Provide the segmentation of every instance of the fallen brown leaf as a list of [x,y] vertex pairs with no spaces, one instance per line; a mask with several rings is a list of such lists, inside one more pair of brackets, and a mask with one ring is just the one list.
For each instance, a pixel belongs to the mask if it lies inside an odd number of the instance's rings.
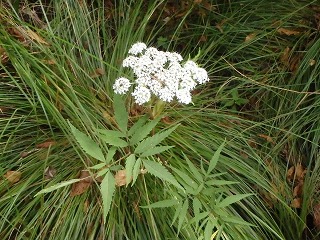
[[45,179],[48,179],[46,180],[50,179],[54,178],[54,177],[56,174],[56,169],[50,166],[49,166],[45,169],[44,173]]
[[46,60],[46,59],[42,61],[45,63],[51,65],[55,65],[56,63],[57,62],[53,59],[50,59]]
[[313,212],[313,222],[315,227],[319,230],[320,230],[320,203],[318,204],[315,206],[314,205]]
[[29,29],[27,29],[26,31],[27,35],[31,38],[30,39],[34,40],[39,43],[41,44],[48,45],[50,44],[47,42],[35,32]]
[[120,170],[116,172],[115,176],[116,186],[121,186],[126,185],[126,171],[124,170]]
[[47,140],[47,141],[36,145],[36,148],[49,148],[51,146],[56,144],[56,142],[52,140]]
[[301,32],[296,30],[285,28],[278,28],[277,31],[279,34],[286,35],[288,36],[295,35],[295,36],[300,34]]
[[256,33],[252,33],[248,35],[247,35],[244,42],[248,42],[252,40],[256,37]]
[[303,182],[301,182],[296,186],[295,187],[293,191],[293,197],[300,197],[302,195],[303,187]]
[[290,48],[288,47],[286,47],[282,54],[280,58],[280,60],[285,66],[289,66],[291,64],[289,64]]
[[243,151],[240,151],[239,153],[241,157],[245,158],[243,159],[248,159],[249,155],[248,157],[248,154]]
[[289,168],[286,175],[287,176],[287,180],[288,182],[292,182],[294,178],[295,168],[294,166],[293,166]]
[[291,203],[291,207],[296,208],[301,208],[301,198],[294,198],[292,202]]
[[70,195],[71,197],[83,194],[85,192],[86,192],[91,185],[92,183],[92,179],[90,175],[89,171],[85,170],[81,170],[83,171],[80,171],[80,175],[79,178],[82,179],[82,180],[73,184],[72,187]]
[[19,182],[21,177],[22,173],[18,171],[7,171],[4,175],[5,178],[11,183],[15,183]]
[[264,134],[258,134],[258,136],[264,139],[268,142],[274,144],[275,144],[275,143],[272,138],[272,137],[269,136]]
[[295,177],[300,181],[304,180],[305,175],[307,171],[306,170],[301,164],[302,163],[300,163],[296,165]]
[[84,209],[83,207],[85,213],[87,213],[89,209],[89,201],[87,198],[84,203],[84,207],[83,205]]
[[105,74],[105,72],[102,68],[98,68],[94,70],[94,72],[90,74],[90,77],[95,78],[99,77]]

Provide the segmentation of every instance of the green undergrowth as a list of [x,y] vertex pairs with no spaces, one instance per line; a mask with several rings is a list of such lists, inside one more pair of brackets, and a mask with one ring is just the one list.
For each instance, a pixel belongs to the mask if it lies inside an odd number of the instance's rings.
[[[3,1],[0,13],[0,217],[0,239],[316,239],[317,235],[317,206],[319,202],[319,87],[320,61],[318,52],[320,47],[319,33],[315,16],[320,12],[316,1],[270,1],[245,0],[241,1],[150,1],[48,1],[20,2],[19,8]],[[108,150],[108,145],[99,139],[95,132],[97,128],[118,129],[114,116],[112,84],[117,77],[131,75],[120,66],[129,48],[138,40],[160,49],[180,52],[185,58],[198,56],[197,62],[209,72],[210,82],[193,91],[193,104],[185,106],[174,104],[166,105],[165,116],[155,128],[154,132],[180,124],[176,130],[166,138],[165,143],[174,147],[152,159],[165,165],[180,184],[187,187],[193,184],[204,189],[193,194],[185,194],[172,185],[149,174],[140,174],[134,186],[117,186],[106,222],[103,221],[103,204],[97,178],[88,183],[85,191],[74,196],[74,184],[43,194],[35,196],[41,190],[59,183],[80,177],[82,171],[89,171],[92,177],[95,173],[90,167],[99,162],[84,153],[73,136],[68,122],[95,141],[101,149]],[[149,109],[137,106],[127,97],[130,127]],[[209,167],[212,156],[225,141],[218,162],[213,171],[216,177],[208,180],[203,172]],[[179,203],[160,208],[144,207],[160,201],[177,199]],[[219,208],[220,198],[246,196]],[[16,181],[9,178],[9,170],[16,174]],[[201,202],[200,213],[194,211]]]

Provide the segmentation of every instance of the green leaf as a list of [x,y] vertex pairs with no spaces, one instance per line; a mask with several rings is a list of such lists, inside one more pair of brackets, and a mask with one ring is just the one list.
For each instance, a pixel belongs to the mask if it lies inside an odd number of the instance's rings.
[[136,181],[139,174],[140,174],[141,164],[141,158],[140,159],[139,157],[134,165],[132,175],[133,180],[132,181],[132,185],[130,186],[134,186],[133,185]]
[[173,167],[169,167],[178,175],[179,175],[179,176],[183,182],[184,182],[194,190],[196,190],[198,188],[198,184],[190,177],[184,172],[179,170],[179,169]]
[[130,145],[132,145],[136,144],[148,136],[148,135],[154,128],[158,123],[160,121],[161,117],[159,117],[155,119],[140,127],[136,129],[130,140]]
[[217,186],[227,185],[234,184],[236,184],[240,182],[231,181],[223,180],[211,179],[213,180],[206,181],[207,186],[208,185]]
[[115,130],[101,129],[97,129],[97,132],[106,136],[117,137],[125,137],[127,136],[123,133],[119,131]]
[[148,149],[153,148],[171,134],[179,125],[179,124],[165,131],[163,131],[152,136],[147,138],[138,144],[138,145],[135,149],[135,153],[141,153],[147,150]]
[[178,188],[179,188],[184,190],[182,186],[181,186],[170,172],[162,165],[160,163],[144,159],[143,162],[144,165],[147,171],[157,177],[172,184]]
[[202,209],[202,205],[200,201],[197,197],[194,197],[193,202],[193,210],[195,217],[199,214],[200,214],[200,210]]
[[35,196],[42,194],[51,192],[63,187],[70,185],[77,182],[81,181],[83,179],[70,179],[72,180],[64,181],[59,183],[44,189],[38,192]]
[[111,149],[110,147],[106,157],[106,163],[109,163],[113,158],[117,150],[117,147],[111,147]]
[[187,214],[189,203],[188,205],[188,200],[187,198],[184,202],[183,206],[182,207],[179,215],[178,226],[178,234],[180,231],[182,226],[184,221],[185,221],[185,218]]
[[123,140],[118,137],[112,136],[100,135],[100,138],[105,142],[113,146],[120,147],[124,147],[128,146],[128,143],[127,142]]
[[219,201],[216,205],[217,208],[223,208],[228,206],[243,199],[247,197],[252,196],[252,194],[238,194],[234,195],[228,196],[220,202]]
[[220,154],[223,148],[224,148],[225,142],[223,142],[216,151],[210,161],[207,173],[208,176],[216,166],[220,156]]
[[105,176],[101,184],[101,192],[103,204],[103,218],[105,223],[106,219],[106,218],[110,209],[111,203],[112,203],[113,195],[115,191],[115,180],[113,174],[109,171]]
[[212,234],[214,226],[214,224],[209,220],[211,219],[208,219],[204,232],[204,238],[207,239],[211,239]]
[[203,182],[203,178],[202,175],[195,166],[188,158],[183,152],[182,152],[189,167],[189,170],[197,180],[201,183]]
[[173,218],[171,225],[173,225],[173,224],[176,220],[180,214],[180,213],[182,209],[182,202],[177,203],[180,205],[176,207],[176,210],[174,215]]
[[174,146],[159,146],[157,147],[153,147],[155,148],[148,149],[141,154],[141,157],[145,157],[150,156],[157,154],[158,154],[167,150],[173,147]]
[[127,131],[128,119],[128,115],[124,101],[120,95],[115,94],[114,97],[113,105],[115,118],[116,121],[120,130],[124,133]]
[[106,166],[106,164],[104,163],[101,163],[97,164],[88,168],[92,169],[96,169],[94,170],[99,169],[100,169]]
[[137,131],[137,129],[139,129],[147,122],[148,118],[148,117],[149,116],[145,115],[141,117],[140,117],[138,121],[131,127],[127,134],[129,137]]
[[127,187],[130,181],[131,183],[131,179],[133,174],[133,169],[136,162],[136,159],[134,154],[129,155],[126,159],[126,165],[125,169],[126,173],[126,185]]
[[68,121],[68,123],[71,129],[72,133],[79,144],[85,153],[86,153],[92,157],[97,159],[103,162],[105,162],[105,159],[101,149],[100,148],[96,142],[95,142],[85,134],[81,132],[76,128]]
[[105,168],[101,170],[97,173],[96,177],[99,177],[104,175],[111,170],[109,168]]
[[220,219],[225,222],[237,224],[246,226],[250,226],[254,227],[255,225],[249,223],[238,217],[232,216],[228,215],[230,216],[220,216]]
[[231,90],[231,94],[234,101],[235,99],[235,101],[239,99],[239,96],[237,88],[235,88]]
[[179,202],[177,199],[167,199],[169,200],[164,200],[156,202],[146,206],[139,206],[142,208],[160,208],[171,207],[180,203]]
[[199,225],[199,221],[205,218],[209,215],[210,212],[206,211],[207,212],[202,212],[194,215],[196,216],[194,217],[190,220],[189,224],[195,223],[197,227]]

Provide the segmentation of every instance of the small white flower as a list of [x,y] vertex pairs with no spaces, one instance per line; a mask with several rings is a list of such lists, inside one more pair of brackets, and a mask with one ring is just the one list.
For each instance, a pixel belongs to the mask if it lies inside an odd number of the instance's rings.
[[132,95],[134,98],[136,103],[140,105],[141,105],[149,101],[151,97],[151,93],[149,89],[143,86],[139,86],[139,84],[135,89]]
[[167,102],[171,102],[173,99],[175,94],[166,86],[167,87],[162,88],[158,93],[158,97],[163,101]]
[[141,42],[136,42],[138,43],[133,44],[131,48],[129,49],[128,53],[134,55],[136,55],[143,52],[143,49],[144,51],[147,47],[146,44]]
[[129,79],[122,77],[120,78],[118,78],[115,82],[113,86],[114,92],[117,94],[122,94],[126,93],[129,89],[131,85],[131,83]]
[[126,58],[125,58],[122,63],[123,68],[124,67],[128,67],[135,68],[137,64],[139,59],[138,57],[130,56]]
[[194,72],[193,79],[196,81],[200,84],[202,84],[209,81],[208,75],[206,70],[202,68],[199,68]]
[[180,88],[183,89],[181,88],[185,89],[189,90],[189,91],[194,89],[196,87],[197,83],[189,76],[185,76],[180,83]]
[[172,63],[178,63],[182,61],[183,60],[182,56],[179,53],[173,52],[174,53],[170,52],[166,52],[167,60],[171,62]]
[[184,64],[183,68],[189,72],[191,73],[195,73],[194,72],[198,67],[196,63],[190,60],[189,60]]
[[192,100],[190,91],[187,89],[180,89],[176,91],[176,96],[179,102],[185,104],[189,104]]

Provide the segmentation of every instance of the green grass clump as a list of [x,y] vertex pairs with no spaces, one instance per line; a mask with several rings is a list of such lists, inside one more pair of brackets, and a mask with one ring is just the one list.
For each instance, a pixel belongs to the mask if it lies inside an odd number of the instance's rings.
[[[138,1],[56,1],[29,3],[20,1],[20,6],[4,2],[0,11],[0,202],[0,239],[211,239],[300,239],[312,239],[318,237],[314,210],[319,201],[319,105],[320,41],[316,23],[312,16],[320,12],[316,1],[305,3],[294,1],[279,2],[251,0],[235,1],[157,1]],[[167,116],[155,127],[154,132],[180,123],[179,127],[165,140],[166,144],[175,147],[157,157],[170,171],[181,185],[187,188],[195,184],[200,190],[189,195],[149,174],[140,174],[135,185],[117,187],[107,219],[103,221],[102,198],[99,190],[100,184],[97,178],[88,183],[88,189],[76,196],[70,196],[75,186],[68,186],[46,194],[34,196],[40,191],[55,184],[80,177],[79,172],[89,170],[91,175],[96,174],[90,167],[98,163],[96,159],[86,156],[74,139],[68,121],[107,151],[109,146],[97,137],[96,128],[116,129],[113,108],[113,95],[112,86],[116,77],[129,74],[120,66],[130,46],[139,40],[163,50],[180,52],[185,58],[197,56],[197,61],[208,71],[211,81],[193,92],[193,106],[167,105],[164,111]],[[129,125],[137,121],[148,109],[134,105],[128,97]],[[209,178],[205,173],[215,152],[225,142],[218,162]],[[164,208],[142,208],[158,201],[172,199],[180,202]],[[231,196],[239,196],[239,200],[219,208],[219,202]],[[14,181],[8,177],[8,171],[13,171],[20,176]],[[224,104],[235,99],[244,99],[236,104]]]

